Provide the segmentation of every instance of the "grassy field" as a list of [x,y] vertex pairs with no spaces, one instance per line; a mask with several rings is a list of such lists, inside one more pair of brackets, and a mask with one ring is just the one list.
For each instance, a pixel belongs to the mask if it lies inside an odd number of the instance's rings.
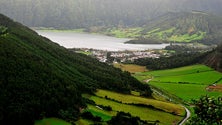
[[90,125],[94,124],[92,121],[84,119],[80,119],[76,122],[74,123],[77,125]]
[[178,42],[192,42],[190,41],[200,40],[204,38],[206,34],[205,32],[199,31],[198,33],[190,35],[188,34],[173,35],[176,29],[177,28],[173,27],[165,30],[161,30],[160,28],[157,28],[147,32],[145,36],[145,37],[150,38],[158,39],[160,40],[164,40]]
[[175,95],[184,100],[188,102],[190,102],[192,98],[193,99],[197,99],[203,95],[215,96],[214,97],[221,95],[220,94],[219,92],[210,92],[206,90],[206,85],[187,84],[182,84],[166,83],[162,83],[150,82],[149,84],[159,88],[167,91],[174,95]]
[[127,71],[131,73],[142,72],[148,71],[147,70],[145,66],[141,66],[132,64],[128,64],[114,63],[114,65],[113,63],[114,67],[119,68],[124,71]]
[[189,102],[192,100],[190,99],[196,99],[203,95],[217,96],[221,95],[221,93],[208,91],[206,89],[208,85],[211,85],[217,82],[220,83],[220,79],[222,78],[222,74],[204,65],[191,65],[193,66],[189,66],[178,68],[166,70],[161,70],[149,72],[139,73],[135,74],[135,77],[139,80],[145,82],[143,81],[149,82],[150,85],[154,86],[163,90],[165,90],[172,94],[177,96],[182,99]]
[[174,35],[167,39],[170,41],[181,42],[189,42],[197,40],[199,40],[203,39],[206,34],[205,32],[201,32],[201,30],[198,34],[188,35],[190,34],[178,35]]
[[109,100],[96,96],[91,96],[90,99],[96,102],[97,105],[111,106],[114,112],[115,111],[122,111],[131,113],[133,116],[137,116],[141,118],[142,120],[146,120],[151,121],[159,120],[161,125],[171,125],[171,124],[179,122],[182,118],[183,117],[179,116],[164,112],[157,110],[149,109],[151,108],[142,107],[131,105],[124,104]]
[[44,118],[46,119],[36,121],[35,124],[36,125],[71,125],[71,123],[69,123],[63,120],[55,118]]
[[98,116],[102,118],[102,121],[107,121],[111,120],[112,116],[115,116],[116,114],[116,112],[112,111],[107,111],[99,109],[99,108],[92,105],[87,105],[87,109],[84,111],[88,111],[91,112],[94,116]]
[[118,38],[135,38],[141,36],[141,32],[143,29],[144,28],[136,27],[134,28],[117,28],[107,29],[107,34],[114,36]]
[[171,103],[160,101],[154,99],[150,99],[142,97],[130,95],[122,94],[118,93],[105,90],[99,90],[95,93],[98,97],[102,97],[104,98],[105,96],[111,99],[118,100],[116,101],[121,101],[123,103],[129,104],[128,103],[132,104],[132,103],[136,104],[140,104],[151,105],[156,108],[161,109],[165,111],[170,113],[174,112],[175,114],[183,116],[185,112],[184,113],[184,108],[179,105]]

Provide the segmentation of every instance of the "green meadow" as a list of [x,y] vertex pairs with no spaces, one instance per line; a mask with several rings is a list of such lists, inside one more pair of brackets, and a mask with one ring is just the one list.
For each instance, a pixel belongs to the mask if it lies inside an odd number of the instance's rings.
[[167,102],[160,101],[153,99],[151,99],[143,97],[130,95],[117,93],[115,92],[104,90],[99,90],[94,94],[99,97],[105,98],[105,97],[119,101],[126,104],[140,104],[151,105],[156,108],[159,109],[163,110],[170,113],[174,112],[175,114],[183,116],[185,114],[184,109],[184,108],[177,104],[175,104]]
[[184,117],[180,116],[171,114],[166,112],[153,109],[145,107],[143,107],[132,105],[125,104],[110,100],[96,96],[92,96],[89,98],[98,104],[96,105],[111,106],[113,111],[117,112],[118,111],[122,111],[127,113],[128,112],[134,116],[137,116],[141,118],[142,120],[153,121],[159,120],[161,125],[170,125],[174,123],[178,123]]
[[36,125],[71,125],[71,123],[69,123],[63,120],[55,118],[44,118],[46,119],[36,121],[35,124]]
[[107,29],[106,34],[109,34],[118,38],[135,38],[141,36],[141,32],[143,31],[143,28],[139,27],[134,27],[136,28],[115,28]]
[[191,35],[189,34],[182,34],[174,35],[174,33],[176,29],[177,28],[173,27],[165,30],[161,30],[160,28],[157,28],[147,32],[145,36],[147,38],[153,38],[161,40],[164,40],[176,42],[189,42],[197,40],[200,40],[204,38],[206,34],[206,32],[204,32],[200,31],[196,33]]
[[198,99],[200,96],[205,95],[216,96],[216,97],[221,95],[221,93],[217,92],[210,92],[206,90],[206,87],[215,83],[221,83],[222,74],[204,65],[191,65],[193,66],[189,66],[178,68],[166,70],[162,70],[146,72],[142,73],[136,73],[134,77],[141,81],[146,82],[151,85],[166,91],[190,103],[191,99]]
[[101,117],[102,121],[107,121],[111,120],[112,116],[115,116],[116,114],[116,112],[114,111],[106,111],[99,108],[95,106],[91,105],[88,104],[87,107],[88,108],[84,111],[88,111],[91,112],[94,116],[98,116]]

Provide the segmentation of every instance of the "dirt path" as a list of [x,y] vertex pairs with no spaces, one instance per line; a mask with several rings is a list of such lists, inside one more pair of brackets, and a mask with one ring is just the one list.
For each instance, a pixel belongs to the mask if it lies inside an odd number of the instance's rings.
[[183,107],[185,108],[186,112],[186,116],[183,120],[183,121],[180,122],[179,125],[183,125],[190,117],[191,116],[191,112],[184,106]]

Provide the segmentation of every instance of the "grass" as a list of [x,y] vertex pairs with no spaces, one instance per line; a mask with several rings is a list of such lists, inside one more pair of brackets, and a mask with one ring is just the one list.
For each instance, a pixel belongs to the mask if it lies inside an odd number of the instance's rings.
[[196,33],[191,35],[189,34],[183,34],[175,35],[174,33],[176,29],[177,28],[173,27],[165,30],[162,30],[159,28],[154,29],[146,33],[145,37],[151,38],[150,37],[155,39],[164,40],[176,42],[189,42],[197,40],[200,40],[204,38],[206,34],[206,32],[204,32],[200,31]]
[[135,38],[141,36],[141,31],[144,29],[140,27],[136,27],[134,28],[117,28],[107,29],[107,34],[109,34],[118,38]]
[[197,73],[200,72],[213,71],[213,69],[211,69],[211,68],[204,65],[190,65],[192,66],[188,66],[177,68],[165,70],[159,70],[147,72],[137,73],[136,76],[148,76],[159,77],[174,76],[184,75]]
[[107,97],[115,100],[120,101],[123,103],[128,103],[132,104],[132,103],[136,104],[140,104],[151,105],[155,107],[156,108],[161,109],[167,112],[171,113],[173,112],[177,114],[178,115],[184,115],[185,111],[184,113],[184,108],[179,105],[171,103],[160,101],[153,99],[152,99],[141,97],[130,95],[117,93],[115,92],[104,90],[98,90],[95,94],[100,97],[104,97],[107,96]]
[[206,34],[206,32],[198,31],[200,32],[192,35],[187,34],[179,35],[173,35],[167,39],[170,41],[179,42],[189,42],[197,40],[200,40],[204,38]]
[[102,121],[107,121],[111,120],[112,116],[115,116],[116,114],[116,112],[112,111],[108,111],[102,110],[92,105],[87,105],[87,109],[84,111],[89,111],[90,112],[95,116],[101,117],[102,119]]
[[183,75],[169,76],[161,77],[157,77],[151,81],[153,81],[167,83],[179,83],[196,84],[200,84],[209,85],[214,83],[222,77],[222,74],[216,71],[208,71],[206,72],[196,73]]
[[76,29],[64,30],[60,29],[48,28],[40,27],[35,28],[33,29],[45,31],[56,32],[71,32],[82,33],[86,30],[82,28],[80,29]]
[[75,52],[80,53],[86,55],[92,55],[92,52],[90,52],[79,50],[81,51],[77,51]]
[[36,121],[35,124],[36,125],[71,125],[71,123],[69,123],[63,120],[55,118],[44,118],[46,119]]
[[124,71],[127,71],[131,73],[142,72],[148,71],[147,70],[145,66],[141,66],[133,64],[126,64],[117,63],[113,64],[115,66],[113,67],[119,68]]
[[97,103],[95,104],[107,106],[111,106],[114,111],[119,111],[128,112],[134,116],[138,116],[139,117],[143,120],[153,121],[158,120],[159,120],[161,125],[170,125],[175,122],[177,123],[178,122],[182,119],[182,117],[173,115],[168,113],[156,110],[148,109],[150,108],[141,107],[130,105],[118,103],[116,102],[95,96],[92,96],[89,98]]
[[210,92],[206,90],[206,85],[187,84],[183,84],[167,83],[162,83],[150,82],[149,84],[159,88],[167,91],[174,95],[175,95],[184,100],[188,102],[189,102],[193,99],[197,99],[204,95],[207,95],[216,97],[220,95],[220,93],[218,92]]
[[[207,85],[211,85],[221,79],[222,78],[222,74],[204,65],[191,65],[193,66],[189,66],[178,68],[166,70],[151,71],[151,72],[138,73],[134,75],[138,80],[143,81],[150,79],[149,84],[156,87],[169,92],[171,94],[175,95],[184,100],[188,102],[190,102],[192,98],[193,99],[197,99],[201,96],[204,95],[208,95],[217,97],[218,96],[222,94],[218,92],[210,92],[206,90]],[[218,84],[221,82],[220,80]]]
[[95,123],[89,120],[84,119],[80,119],[76,122],[74,123],[77,125],[91,125]]

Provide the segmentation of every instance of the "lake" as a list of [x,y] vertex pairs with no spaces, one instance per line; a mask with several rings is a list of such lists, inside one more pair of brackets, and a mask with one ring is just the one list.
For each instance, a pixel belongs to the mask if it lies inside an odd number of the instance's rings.
[[38,34],[48,38],[52,41],[59,44],[60,45],[65,47],[66,48],[89,48],[103,50],[113,51],[130,50],[138,50],[157,49],[161,49],[165,47],[170,44],[125,44],[123,43],[131,39],[123,38],[116,38],[114,37],[97,34],[83,33],[79,33],[71,31],[64,31],[36,30],[36,31]]

